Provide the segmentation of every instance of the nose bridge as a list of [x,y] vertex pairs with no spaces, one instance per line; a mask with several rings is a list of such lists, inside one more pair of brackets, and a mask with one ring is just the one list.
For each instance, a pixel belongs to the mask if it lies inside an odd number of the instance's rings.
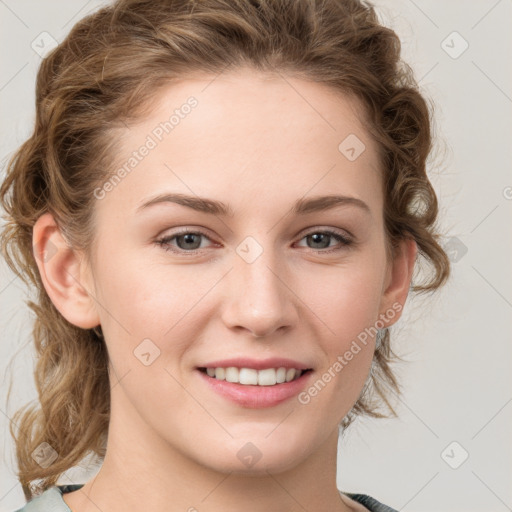
[[262,244],[252,237],[247,237],[236,249],[233,272],[230,273],[230,300],[226,320],[229,325],[244,327],[258,336],[264,336],[283,326],[288,326],[293,322],[294,314],[294,308],[289,289],[285,286],[286,278],[282,275],[284,266],[279,264],[279,257],[270,241],[271,237],[267,237]]

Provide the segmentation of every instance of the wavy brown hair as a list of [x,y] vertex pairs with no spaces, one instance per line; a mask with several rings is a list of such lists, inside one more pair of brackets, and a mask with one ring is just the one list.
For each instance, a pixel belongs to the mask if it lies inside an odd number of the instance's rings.
[[[115,132],[124,123],[138,120],[148,112],[159,88],[199,71],[216,75],[224,71],[248,66],[262,72],[288,75],[328,85],[334,90],[360,98],[367,114],[369,131],[379,145],[385,201],[384,216],[388,250],[404,237],[414,238],[419,248],[418,256],[430,269],[423,281],[414,283],[414,292],[430,292],[442,286],[449,276],[449,261],[437,238],[438,201],[426,173],[426,162],[432,147],[431,111],[409,68],[400,58],[401,44],[394,31],[380,24],[373,5],[356,0],[120,0],[81,19],[62,42],[43,59],[37,75],[35,127],[31,135],[10,159],[0,195],[7,221],[0,237],[2,253],[11,269],[37,292],[37,301],[26,301],[35,314],[33,337],[38,358],[34,374],[40,404],[23,406],[12,418],[10,429],[15,442],[19,479],[27,500],[55,483],[65,470],[75,466],[87,455],[105,456],[110,409],[110,394],[107,349],[100,329],[82,329],[67,322],[49,299],[38,272],[32,245],[32,231],[37,218],[46,212],[51,212],[71,247],[90,255],[93,240],[94,188],[101,186],[114,170]],[[386,418],[377,408],[384,402],[396,414],[388,400],[389,388],[399,393],[401,389],[389,365],[398,358],[390,347],[390,334],[388,329],[375,353],[370,376],[358,400],[340,425],[344,430],[358,414]],[[40,466],[30,455],[44,441],[57,451],[58,457],[47,469]]]

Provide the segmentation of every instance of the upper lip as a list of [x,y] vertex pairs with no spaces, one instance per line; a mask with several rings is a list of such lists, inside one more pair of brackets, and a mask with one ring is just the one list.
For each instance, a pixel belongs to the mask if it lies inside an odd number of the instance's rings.
[[199,366],[197,368],[215,368],[220,367],[225,368],[229,367],[248,368],[259,370],[270,368],[277,368],[281,367],[288,368],[294,368],[300,370],[312,369],[310,366],[288,358],[277,358],[277,357],[260,360],[242,357],[212,361]]

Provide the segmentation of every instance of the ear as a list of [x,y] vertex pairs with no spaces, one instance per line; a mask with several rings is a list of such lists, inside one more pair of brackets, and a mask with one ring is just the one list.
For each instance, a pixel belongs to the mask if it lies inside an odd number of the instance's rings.
[[[380,312],[380,317],[385,323],[385,327],[389,327],[399,319],[407,298],[410,288],[414,266],[418,250],[416,241],[411,238],[407,238],[400,241],[393,254],[393,260],[389,262],[381,301]],[[393,316],[389,317],[385,312],[393,310]]]
[[34,255],[44,287],[52,302],[59,311],[70,323],[85,329],[89,329],[101,324],[95,302],[91,294],[93,284],[89,270],[85,268],[85,263],[78,253],[71,249],[61,232],[53,217],[50,213],[46,213],[39,217],[33,228],[33,247]]

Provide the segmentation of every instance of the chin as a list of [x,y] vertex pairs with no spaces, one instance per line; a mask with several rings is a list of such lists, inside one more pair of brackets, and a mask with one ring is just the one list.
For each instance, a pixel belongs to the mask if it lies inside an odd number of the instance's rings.
[[[204,460],[204,452],[202,458],[202,464],[215,471],[222,473],[232,473],[250,476],[264,476],[268,473],[279,473],[287,471],[298,465],[307,458],[312,448],[312,444],[305,442],[303,437],[301,442],[285,444],[283,439],[277,436],[271,440],[272,434],[268,437],[246,436],[242,439],[232,439],[224,445],[225,450],[215,449],[214,453],[210,452],[209,460]],[[216,446],[221,446],[221,442]]]

